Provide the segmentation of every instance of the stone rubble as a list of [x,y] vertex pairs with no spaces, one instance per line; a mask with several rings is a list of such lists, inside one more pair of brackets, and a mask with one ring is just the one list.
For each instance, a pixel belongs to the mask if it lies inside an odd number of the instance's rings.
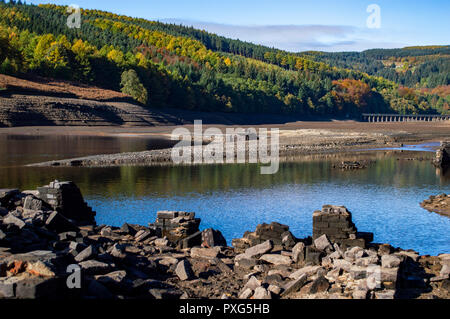
[[[298,298],[359,299],[426,298],[450,298],[450,254],[435,256],[421,256],[416,252],[373,242],[373,234],[358,232],[346,207],[327,205],[313,214],[313,236],[301,239],[295,237],[286,225],[275,223],[257,225],[255,232],[246,232],[243,237],[232,241],[233,247],[228,247],[220,231],[212,229],[199,230],[200,221],[193,212],[158,211],[156,221],[146,226],[125,223],[120,227],[96,225],[93,212],[84,201],[79,190],[74,183],[56,181],[35,191],[20,192],[16,189],[0,189],[0,298],[17,299],[39,298],[60,299],[72,298],[171,299],[175,298],[258,299]],[[80,288],[69,288],[68,284],[79,274]]]

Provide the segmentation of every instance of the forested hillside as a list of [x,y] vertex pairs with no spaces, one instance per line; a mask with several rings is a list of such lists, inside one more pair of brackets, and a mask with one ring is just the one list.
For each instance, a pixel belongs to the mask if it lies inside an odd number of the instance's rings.
[[[330,54],[313,52],[303,53],[291,53],[222,37],[192,28],[133,18],[96,10],[82,10],[82,28],[69,29],[66,23],[68,15],[66,7],[51,5],[24,5],[13,1],[6,4],[0,0],[0,72],[13,75],[37,74],[42,76],[73,80],[127,93],[142,104],[159,108],[169,107],[208,111],[299,114],[306,116],[324,116],[355,117],[364,112],[435,113],[449,113],[450,97],[446,88],[433,90],[434,87],[448,85],[448,47],[410,50],[410,55],[402,57],[395,52],[388,53],[384,50],[364,54],[342,53]],[[396,64],[394,72],[398,77],[380,74],[382,68],[372,69],[372,65],[388,65],[387,61],[395,57],[391,64]],[[401,77],[408,77],[397,70],[404,67],[409,60],[406,71],[421,78],[416,81],[403,81]],[[411,68],[412,56],[416,67]]]
[[427,46],[425,47],[408,47],[401,49],[374,49],[361,52],[349,52],[335,53],[313,52],[307,55],[317,60],[337,67],[357,69],[372,75],[381,76],[404,86],[415,87],[434,88],[438,86],[445,86],[450,85],[450,46]]

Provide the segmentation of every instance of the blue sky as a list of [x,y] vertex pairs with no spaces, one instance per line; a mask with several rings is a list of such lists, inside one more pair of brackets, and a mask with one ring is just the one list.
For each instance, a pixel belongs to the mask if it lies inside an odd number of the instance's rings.
[[[339,1],[323,0],[260,0],[256,1],[232,0],[225,1],[203,0],[126,1],[102,0],[71,0],[69,1],[30,1],[36,3],[76,4],[84,8],[94,8],[131,16],[189,25],[229,37],[280,48],[291,51],[317,50],[332,51],[359,51],[371,48],[391,48],[415,45],[450,44],[450,20],[448,16],[450,9],[450,0],[425,1],[407,0],[343,0]],[[370,14],[366,10],[369,4],[377,4],[381,11],[381,24],[379,29],[368,28],[366,21]]]

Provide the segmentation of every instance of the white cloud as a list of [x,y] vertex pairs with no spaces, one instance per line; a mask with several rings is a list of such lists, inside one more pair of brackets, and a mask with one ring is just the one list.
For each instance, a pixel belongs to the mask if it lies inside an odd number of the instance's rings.
[[383,31],[371,29],[363,29],[351,26],[331,25],[248,25],[250,26],[221,24],[209,22],[195,21],[179,19],[165,19],[160,22],[180,24],[190,26],[233,39],[237,39],[289,51],[305,51],[310,50],[333,51],[359,51],[372,48],[393,48],[402,47],[408,44],[389,41],[389,37]]

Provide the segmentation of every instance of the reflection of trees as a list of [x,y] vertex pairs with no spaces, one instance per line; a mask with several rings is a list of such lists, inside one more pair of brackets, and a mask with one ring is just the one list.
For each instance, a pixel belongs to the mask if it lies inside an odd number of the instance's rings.
[[[43,168],[19,167],[4,169],[0,169],[0,178],[2,187],[19,187],[23,189],[32,189],[40,185],[46,184],[53,179],[66,180],[74,180],[82,189],[84,194],[89,195],[100,194],[113,197],[118,195],[127,196],[144,196],[148,194],[158,194],[158,196],[168,196],[193,192],[209,192],[232,189],[249,188],[264,189],[274,185],[289,184],[304,184],[327,183],[344,179],[347,183],[391,185],[401,188],[419,184],[436,184],[438,179],[434,167],[427,161],[415,161],[399,159],[395,156],[377,154],[378,159],[366,169],[351,171],[330,168],[339,158],[308,160],[280,163],[279,173],[272,175],[260,175],[260,165],[254,164],[241,164],[190,166],[164,166],[142,167],[133,166],[109,168],[82,168],[78,167],[70,168]],[[363,159],[357,155],[350,155],[354,160]]]

